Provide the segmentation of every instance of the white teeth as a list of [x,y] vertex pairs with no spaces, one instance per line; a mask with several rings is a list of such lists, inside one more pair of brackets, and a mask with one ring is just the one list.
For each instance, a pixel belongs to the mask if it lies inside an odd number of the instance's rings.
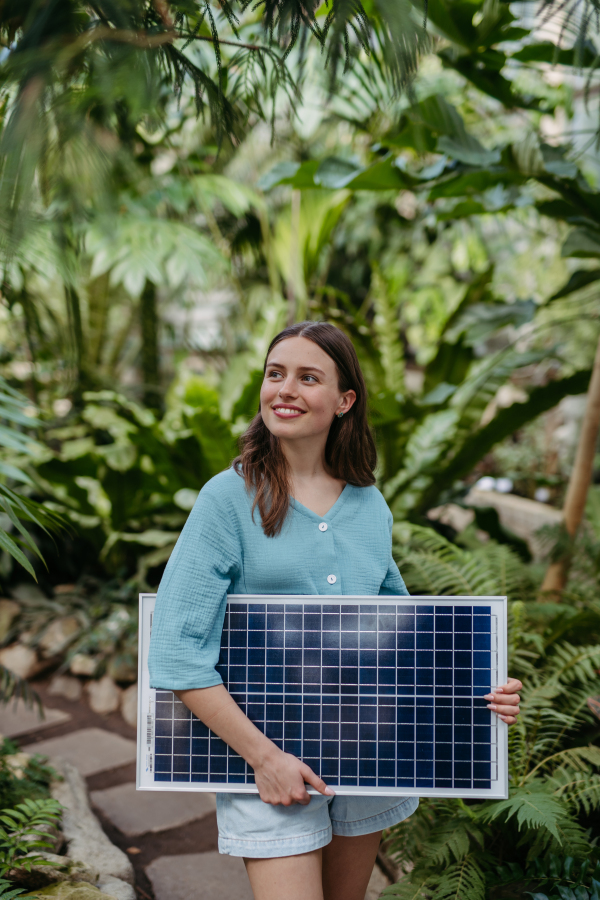
[[285,415],[296,415],[300,412],[299,411],[294,409],[279,407],[275,407],[274,410],[279,413]]

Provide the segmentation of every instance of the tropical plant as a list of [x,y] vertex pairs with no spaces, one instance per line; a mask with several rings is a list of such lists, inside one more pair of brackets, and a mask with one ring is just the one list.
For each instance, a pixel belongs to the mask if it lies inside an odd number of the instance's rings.
[[523,679],[522,714],[509,732],[509,799],[500,801],[424,800],[412,818],[391,830],[389,847],[407,874],[383,893],[386,897],[482,900],[488,897],[516,898],[549,886],[563,898],[578,885],[593,895],[597,874],[590,856],[590,846],[598,837],[597,810],[600,805],[600,728],[586,705],[587,696],[600,690],[600,608],[596,602],[567,612],[561,605],[541,605],[534,603],[535,592],[522,562],[509,548],[487,544],[483,553],[459,548],[427,530],[396,525],[397,557],[410,590],[451,594],[506,593],[528,596],[532,599],[509,602],[509,656],[511,673]]
[[29,873],[34,865],[56,865],[33,851],[51,848],[47,834],[39,826],[53,826],[60,820],[62,808],[58,802],[52,799],[27,800],[19,804],[13,809],[5,809],[0,812],[0,841],[0,877],[17,868]]

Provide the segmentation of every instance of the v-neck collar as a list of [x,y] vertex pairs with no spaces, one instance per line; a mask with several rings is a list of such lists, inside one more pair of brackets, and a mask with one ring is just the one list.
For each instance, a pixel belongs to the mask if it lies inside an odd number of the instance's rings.
[[335,502],[324,515],[319,515],[291,496],[290,497],[290,505],[300,513],[313,520],[318,522],[325,521],[331,521],[338,513],[347,500],[351,493],[352,489],[352,485],[346,483],[339,496]]

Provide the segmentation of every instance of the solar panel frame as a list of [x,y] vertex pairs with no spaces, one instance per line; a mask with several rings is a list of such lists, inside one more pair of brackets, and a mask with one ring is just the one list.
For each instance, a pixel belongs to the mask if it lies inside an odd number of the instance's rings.
[[[491,653],[488,679],[493,678],[492,688],[506,681],[507,597],[356,596],[262,595],[229,595],[220,666],[231,693],[257,725],[275,741],[311,765],[339,795],[449,797],[505,799],[508,795],[507,727],[481,700],[487,686],[476,688],[466,675],[465,686],[456,685],[457,670],[470,663],[460,642],[469,647],[468,638],[476,624],[471,618],[471,630],[459,635],[452,618],[452,659],[439,643],[448,642],[447,634],[433,631],[433,613],[449,623],[443,608],[456,608],[462,628],[469,622],[462,609],[488,608],[490,616]],[[257,792],[250,766],[200,723],[171,693],[150,688],[147,661],[155,594],[140,594],[137,788],[141,790]],[[268,712],[267,694],[273,682],[266,681],[262,698],[250,688],[257,676],[250,662],[251,640],[267,645],[270,638],[297,641],[296,632],[302,631],[301,647],[280,647],[293,661],[296,648],[302,656],[302,678],[293,664],[281,669],[282,704],[271,695],[272,714]],[[401,607],[413,607],[415,617],[412,632],[405,617],[396,619],[397,655],[392,665],[385,657],[390,654],[379,644],[389,639],[391,627],[379,618],[373,626],[368,617],[385,615],[388,610],[399,616]],[[359,736],[351,735],[346,747],[374,748],[374,761],[357,753],[355,783],[342,783],[341,764],[353,765],[343,754],[342,732],[354,724]],[[356,688],[343,684],[342,643],[347,639],[361,644]],[[418,671],[429,684],[407,684],[404,696],[402,686],[381,684],[382,674],[388,677],[391,668],[400,682],[405,674]],[[447,747],[444,743],[436,744],[438,731],[451,734],[451,759],[429,759],[426,747]],[[281,627],[265,628],[268,620],[255,611],[266,605],[280,607]],[[341,691],[348,689],[357,699],[355,722],[345,721],[342,710],[354,708],[344,704]],[[397,718],[393,741],[389,741],[380,718],[395,707]],[[403,640],[408,648],[413,634],[413,663],[403,672],[396,662],[407,657],[406,649],[400,650]],[[194,773],[194,766],[202,761],[207,738],[211,775]],[[319,674],[306,678],[311,661],[311,641],[320,655]],[[373,677],[370,649],[362,647],[363,635],[367,642],[375,640],[376,660],[375,686],[368,683]],[[486,680],[481,668],[477,676],[474,655],[470,662],[474,680]],[[337,650],[339,663],[327,671],[327,652],[334,657]],[[311,740],[314,724],[319,726],[319,743]],[[330,689],[338,699],[333,704],[324,702]],[[313,622],[312,609],[319,610],[320,628]],[[408,775],[400,785],[401,773],[412,770],[412,787]],[[266,680],[266,649],[263,650],[263,680]],[[170,766],[165,773],[157,771],[169,758]],[[245,663],[236,671],[236,652]],[[365,619],[351,623],[351,617],[360,615]],[[485,652],[472,649],[486,662]],[[439,654],[440,666],[435,666],[434,654]],[[436,672],[447,684],[439,686]],[[296,702],[295,697],[301,694],[306,702]],[[404,729],[413,737],[405,741]],[[450,778],[436,778],[438,771]],[[402,716],[407,717],[406,728],[401,723]],[[360,629],[359,621],[372,630]],[[490,733],[489,742],[479,737]],[[484,777],[488,764],[491,778]],[[304,618],[297,620],[300,606]],[[285,621],[295,626],[286,630]],[[193,777],[213,780],[194,781]],[[446,671],[456,673],[453,680]],[[484,620],[479,615],[477,628]],[[336,609],[339,623],[335,628]],[[342,624],[351,626],[344,632]]]

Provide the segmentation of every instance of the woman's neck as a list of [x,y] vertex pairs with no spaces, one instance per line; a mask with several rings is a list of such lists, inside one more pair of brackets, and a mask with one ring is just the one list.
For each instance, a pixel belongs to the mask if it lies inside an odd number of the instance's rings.
[[312,479],[319,480],[329,475],[325,460],[325,443],[316,445],[314,440],[304,442],[296,441],[281,441],[281,448],[287,462],[292,483],[307,482]]

